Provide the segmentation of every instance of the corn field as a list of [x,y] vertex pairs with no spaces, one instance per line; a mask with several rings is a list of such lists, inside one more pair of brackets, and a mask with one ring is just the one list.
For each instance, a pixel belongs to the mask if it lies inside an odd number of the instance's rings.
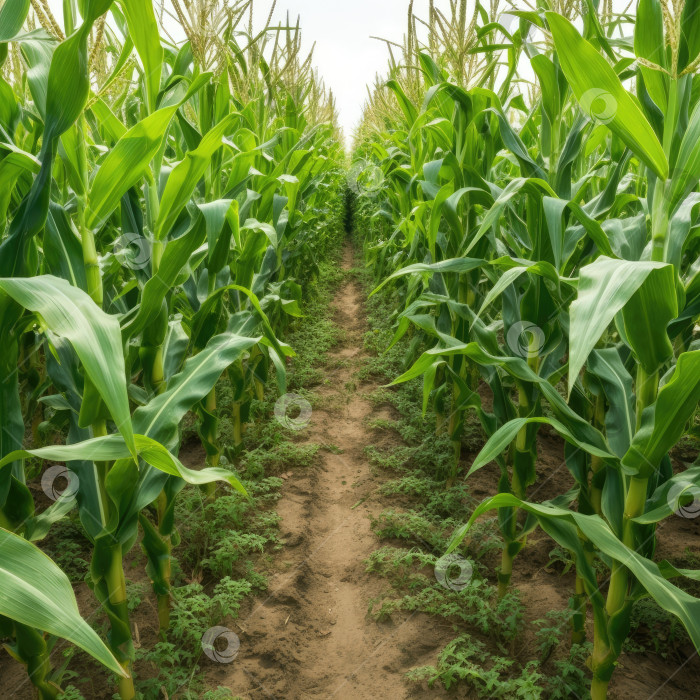
[[[61,13],[42,0],[4,0],[0,13],[0,642],[39,700],[63,698],[69,675],[55,648],[61,639],[93,658],[90,674],[105,677],[110,691],[86,697],[201,697],[138,690],[134,670],[140,644],[128,584],[134,553],[140,550],[159,641],[170,639],[183,493],[198,492],[206,509],[224,494],[253,503],[241,474],[265,397],[284,397],[298,357],[290,338],[301,323],[324,265],[336,260],[350,219],[371,294],[390,304],[391,349],[402,348],[402,367],[390,386],[421,386],[421,410],[435,440],[450,444],[445,489],[470,484],[496,465],[488,497],[478,500],[440,555],[468,556],[474,529],[491,520],[499,535],[495,604],[511,595],[532,541],[547,537],[570,561],[569,644],[589,644],[585,671],[591,699],[606,699],[629,636],[633,606],[647,598],[681,624],[696,652],[700,650],[700,570],[682,567],[659,554],[657,530],[700,502],[700,82],[700,2],[643,0],[624,8],[596,0],[518,4],[431,0],[426,17],[410,4],[403,43],[386,40],[390,61],[370,89],[350,155],[346,154],[334,99],[304,49],[299,22],[273,23],[277,3],[254,3],[264,22],[253,22],[254,0],[64,0]],[[70,521],[89,545],[86,586],[102,614],[101,626],[81,615],[73,581],[41,548]],[[561,445],[568,488],[541,498],[543,435]],[[196,465],[181,455],[187,432],[194,432],[203,458]],[[40,492],[58,473],[68,485],[48,502]],[[677,458],[679,445],[692,445],[690,460]],[[531,689],[516,697],[559,697]],[[684,546],[698,550],[691,532]]]

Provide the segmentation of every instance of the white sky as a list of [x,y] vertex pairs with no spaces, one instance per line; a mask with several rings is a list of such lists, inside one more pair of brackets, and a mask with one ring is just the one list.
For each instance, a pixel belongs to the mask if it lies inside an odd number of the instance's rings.
[[[284,20],[286,8],[292,17],[301,16],[301,26],[304,43],[310,48],[315,40],[314,62],[327,85],[335,93],[342,127],[348,140],[359,121],[367,94],[366,85],[373,83],[376,73],[384,74],[388,64],[388,52],[385,44],[369,37],[377,36],[401,43],[406,30],[409,0],[278,0],[277,18]],[[414,12],[423,17],[427,16],[428,0],[414,0]]]

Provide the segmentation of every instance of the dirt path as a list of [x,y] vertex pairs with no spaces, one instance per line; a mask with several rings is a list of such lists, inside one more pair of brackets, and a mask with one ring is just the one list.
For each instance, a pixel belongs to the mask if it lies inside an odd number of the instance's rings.
[[[365,572],[364,560],[380,545],[370,527],[369,514],[377,515],[383,508],[376,491],[381,479],[372,474],[363,449],[376,438],[367,423],[370,416],[385,417],[366,398],[376,386],[357,382],[354,376],[367,358],[362,345],[366,326],[361,287],[352,278],[343,285],[335,298],[336,322],[346,335],[331,359],[343,358],[346,363],[330,362],[324,371],[328,381],[315,391],[320,400],[304,433],[309,442],[336,446],[340,452],[323,451],[322,466],[311,473],[296,473],[287,481],[277,510],[281,517],[281,536],[287,545],[279,555],[276,572],[270,579],[267,599],[262,599],[247,613],[242,614],[236,631],[241,641],[240,653],[231,665],[210,670],[210,683],[227,686],[244,698],[306,699],[317,698],[398,700],[425,696],[425,691],[406,683],[403,676],[409,668],[434,661],[441,630],[420,614],[380,624],[367,616],[368,602],[385,584]],[[346,248],[342,265],[349,270],[353,264],[353,250]],[[430,697],[442,697],[440,691],[430,693]]]

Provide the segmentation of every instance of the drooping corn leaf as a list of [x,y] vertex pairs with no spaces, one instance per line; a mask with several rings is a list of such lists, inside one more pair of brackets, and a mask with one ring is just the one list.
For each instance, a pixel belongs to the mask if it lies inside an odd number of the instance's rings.
[[166,391],[153,399],[146,405],[137,409],[133,416],[134,428],[136,432],[150,437],[174,450],[178,440],[178,428],[183,417],[195,404],[206,396],[228,366],[240,358],[242,354],[257,344],[261,338],[248,338],[229,333],[224,333],[211,339],[203,350],[187,360],[181,372],[172,378]]
[[12,298],[20,305],[38,315],[42,324],[53,332],[69,340],[78,356],[89,378],[109,410],[112,418],[133,454],[134,445],[124,368],[124,360],[119,323],[116,318],[107,314],[95,304],[89,295],[62,279],[49,275],[23,279],[0,279],[0,290]]
[[[667,581],[658,565],[624,545],[612,531],[605,521],[597,515],[586,515],[545,504],[537,504],[525,502],[510,494],[503,493],[486,500],[476,508],[468,523],[457,530],[451,541],[447,551],[451,552],[459,545],[476,519],[484,513],[497,508],[510,507],[520,508],[534,515],[542,527],[559,543],[566,547],[571,542],[571,538],[560,536],[560,532],[553,524],[559,521],[575,525],[597,549],[612,559],[621,563],[636,577],[649,594],[662,608],[680,619],[696,647],[700,649],[700,599],[695,598]],[[599,587],[593,576],[590,593],[594,593]]]
[[607,459],[614,458],[608,450],[601,449],[595,445],[581,441],[569,431],[565,425],[556,420],[542,417],[532,417],[530,418],[517,418],[510,421],[496,431],[489,439],[477,456],[469,470],[467,477],[501,455],[510,445],[523,427],[534,424],[547,424],[554,428],[560,436],[568,442],[592,455]]
[[[82,460],[100,462],[110,462],[130,459],[134,456],[121,435],[115,434],[94,438],[72,445],[57,445],[29,450],[20,450],[9,454],[0,461],[0,471],[6,465],[16,460],[30,457],[60,462],[68,462]],[[246,490],[232,472],[222,468],[208,468],[197,471],[187,468],[161,444],[149,437],[141,435],[134,435],[135,452],[137,456],[153,467],[169,475],[179,477],[192,484],[199,485],[210,483],[214,481],[224,481],[246,496]]]
[[486,262],[482,259],[470,258],[457,258],[455,259],[447,260],[432,264],[426,264],[420,263],[411,265],[394,272],[372,291],[371,296],[377,293],[387,284],[394,279],[407,275],[421,273],[427,273],[431,274],[440,273],[463,273],[477,268],[481,266]]
[[499,367],[521,382],[536,384],[548,402],[556,420],[565,426],[567,432],[574,436],[583,445],[590,445],[596,450],[607,454],[610,459],[615,460],[615,456],[609,453],[607,445],[603,435],[572,409],[548,380],[536,374],[529,366],[525,360],[519,357],[501,357],[488,353],[475,342],[465,344],[459,344],[449,347],[436,347],[423,353],[410,369],[393,381],[392,386],[418,377],[425,373],[429,367],[443,358],[458,355],[467,356],[482,366]]
[[700,466],[693,466],[673,476],[656,489],[647,502],[644,514],[634,518],[634,522],[642,524],[654,524],[662,521],[678,510],[679,506],[682,506],[683,497],[697,499],[700,494]]
[[121,676],[127,675],[104,643],[86,621],[80,615],[72,586],[68,578],[54,562],[34,545],[21,537],[0,527],[0,614],[18,622],[68,640],[85,651],[109,669]]

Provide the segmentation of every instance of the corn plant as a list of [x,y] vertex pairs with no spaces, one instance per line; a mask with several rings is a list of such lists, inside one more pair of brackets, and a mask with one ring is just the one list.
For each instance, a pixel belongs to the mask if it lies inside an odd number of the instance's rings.
[[[393,123],[431,125],[421,130],[388,132],[371,111],[357,151],[362,160],[373,158],[384,174],[383,186],[359,205],[367,227],[366,254],[378,267],[381,283],[409,279],[400,290],[396,340],[410,331],[417,334],[413,345],[432,344],[396,382],[424,377],[424,407],[433,397],[438,418],[442,411],[440,386],[458,356],[479,370],[451,405],[477,411],[488,441],[469,469],[469,475],[494,460],[502,467],[498,493],[480,506],[449,547],[454,551],[477,516],[497,508],[505,546],[499,578],[502,594],[510,578],[513,556],[524,546],[527,534],[537,525],[573,554],[577,570],[573,642],[585,639],[586,600],[594,610],[593,697],[603,698],[629,628],[632,602],[645,595],[682,620],[697,647],[697,600],[670,582],[672,577],[699,575],[654,562],[655,527],[697,483],[694,467],[674,476],[668,455],[696,413],[700,395],[697,348],[697,241],[692,233],[697,214],[697,98],[691,82],[698,52],[691,33],[695,9],[640,2],[634,40],[636,64],[615,54],[613,35],[625,26],[618,17],[585,13],[583,37],[564,16],[548,11],[518,12],[518,36],[498,23],[480,34],[506,35],[506,46],[487,49],[527,58],[538,81],[526,100],[512,88],[520,82],[517,66],[507,61],[505,91],[491,95],[487,109],[498,118],[479,131],[494,143],[490,161],[472,149],[463,160],[455,125],[461,111],[473,110],[487,92],[480,86],[458,92],[457,76],[420,57],[425,95],[411,82],[413,93],[400,90],[396,80],[386,84],[398,97]],[[577,483],[575,490],[540,504],[527,497],[537,475],[536,432],[545,423],[565,440],[566,465]],[[469,182],[482,198],[459,208],[461,177],[486,163],[478,181]],[[441,91],[452,97],[455,113],[431,111],[431,100]],[[485,413],[475,390],[479,384],[489,387],[493,410]],[[610,581],[599,579],[592,564],[598,558],[610,567]],[[459,333],[443,308],[460,313],[467,322]],[[637,79],[636,98],[624,86],[628,78]],[[538,45],[527,37],[534,30],[545,38]],[[460,245],[449,246],[453,230]],[[566,377],[564,397],[558,387]]]
[[[104,0],[64,4],[62,23],[44,6],[30,11],[30,2],[6,2],[0,9],[0,60],[3,64],[0,177],[3,181],[0,280],[0,326],[10,341],[3,355],[2,412],[4,429],[0,438],[0,525],[3,529],[2,573],[28,578],[21,555],[48,578],[67,611],[57,622],[46,619],[56,609],[38,600],[33,616],[25,608],[38,592],[32,589],[0,610],[13,655],[25,665],[41,697],[57,697],[60,680],[49,664],[53,635],[66,636],[118,674],[121,698],[136,696],[131,671],[133,650],[122,559],[140,538],[157,601],[159,625],[164,637],[169,626],[171,550],[178,540],[174,500],[186,483],[202,485],[213,498],[212,482],[224,481],[247,497],[232,469],[219,466],[223,449],[218,438],[217,382],[226,373],[234,391],[234,457],[238,454],[253,398],[261,398],[271,373],[281,393],[285,388],[285,361],[294,351],[279,339],[289,316],[298,316],[304,280],[335,241],[342,190],[341,157],[333,101],[313,71],[310,57],[301,58],[299,26],[242,27],[252,12],[252,1],[212,4],[202,25],[200,4],[187,1],[164,4]],[[82,525],[93,549],[89,583],[109,619],[108,649],[81,620],[64,576],[33,546],[77,503]],[[22,463],[29,457],[65,463],[78,480],[75,499],[60,499],[43,513],[36,513]],[[207,469],[190,470],[178,460],[181,421],[190,410],[199,417],[199,434],[207,454]],[[34,429],[35,445],[24,449],[25,424],[39,425],[48,406],[52,412],[48,424],[66,443],[41,446],[42,432]],[[162,15],[174,12],[189,40],[179,45],[163,35]]]

